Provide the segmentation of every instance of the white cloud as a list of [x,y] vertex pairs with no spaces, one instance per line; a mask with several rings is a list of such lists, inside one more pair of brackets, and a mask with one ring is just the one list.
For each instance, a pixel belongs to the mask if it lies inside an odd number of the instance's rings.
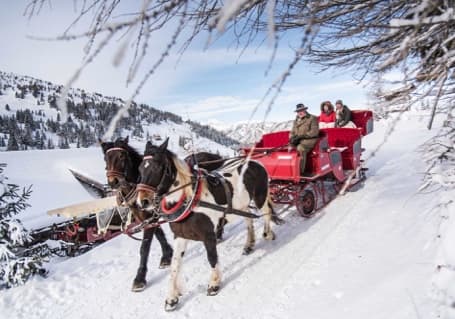
[[218,119],[224,114],[231,115],[236,112],[240,112],[246,114],[256,106],[259,100],[255,99],[247,99],[231,96],[213,96],[190,103],[176,103],[163,106],[164,109],[180,114],[183,118],[188,116],[193,120],[208,119],[216,115]]

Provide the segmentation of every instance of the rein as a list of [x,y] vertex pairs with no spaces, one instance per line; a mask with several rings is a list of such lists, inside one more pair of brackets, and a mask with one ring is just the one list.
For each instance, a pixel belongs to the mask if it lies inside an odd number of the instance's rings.
[[[225,161],[229,160],[242,159],[248,157],[248,155],[240,155],[238,156],[229,157],[215,160],[214,160],[198,162],[197,164],[200,165],[211,164]],[[253,159],[260,158],[269,154],[270,153],[289,146],[289,143],[287,143],[267,150],[260,153],[258,153],[252,154]]]

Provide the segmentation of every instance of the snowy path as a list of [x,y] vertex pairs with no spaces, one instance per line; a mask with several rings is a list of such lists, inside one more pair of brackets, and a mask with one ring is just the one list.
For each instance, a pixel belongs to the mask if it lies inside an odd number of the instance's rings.
[[[428,298],[436,243],[432,241],[437,235],[438,218],[431,213],[435,194],[423,195],[415,194],[420,182],[423,165],[415,149],[427,136],[428,132],[417,127],[416,119],[410,116],[404,125],[399,126],[391,141],[368,163],[369,176],[363,188],[338,198],[312,219],[304,220],[291,209],[284,217],[287,224],[274,227],[278,239],[269,243],[260,238],[262,224],[256,222],[257,250],[249,256],[241,256],[245,235],[243,224],[230,225],[226,230],[224,242],[218,246],[223,274],[223,286],[218,296],[210,297],[205,295],[209,274],[205,251],[200,243],[191,243],[184,258],[182,279],[185,288],[178,311],[166,314],[163,309],[167,285],[167,270],[158,270],[159,250],[156,240],[152,245],[152,254],[150,258],[147,289],[140,293],[131,293],[130,288],[138,262],[139,243],[124,236],[118,237],[80,257],[51,264],[49,279],[35,278],[25,286],[3,292],[0,301],[0,318],[246,318],[308,318],[312,319],[347,318],[351,319],[380,318],[433,318],[433,306]],[[371,148],[382,134],[379,126],[375,135],[365,140],[364,147]]]

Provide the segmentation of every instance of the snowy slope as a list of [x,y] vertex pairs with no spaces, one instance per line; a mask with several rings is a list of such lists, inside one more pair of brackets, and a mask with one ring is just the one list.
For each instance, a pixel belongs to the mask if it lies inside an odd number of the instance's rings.
[[284,130],[288,130],[292,129],[293,119],[288,121],[282,122],[271,122],[249,123],[239,123],[222,129],[225,134],[238,141],[246,145],[252,144],[255,142],[259,141],[263,134],[278,131]]
[[[0,71],[0,151],[11,149],[29,150],[42,149],[51,149],[50,144],[61,149],[62,144],[68,143],[70,147],[95,145],[98,138],[103,136],[111,119],[118,109],[124,106],[125,102],[120,98],[104,96],[98,93],[91,93],[72,87],[69,92],[67,102],[71,119],[68,124],[61,122],[59,118],[61,114],[57,110],[56,101],[62,90],[62,86],[38,79]],[[222,133],[210,128],[191,121],[185,121],[178,115],[156,109],[143,104],[138,105],[134,104],[129,110],[129,117],[124,118],[117,126],[118,130],[115,136],[129,136],[143,141],[147,138],[164,138],[168,136],[176,136],[175,148],[178,148],[178,137],[187,141],[192,141],[192,150],[206,149],[210,147],[224,153],[225,147],[218,144],[234,146],[238,143]],[[12,146],[17,143],[16,147]]]
[[[2,318],[257,318],[297,318],[324,319],[328,318],[371,319],[437,318],[437,306],[430,297],[440,218],[433,209],[439,199],[433,194],[417,194],[425,166],[416,148],[433,133],[426,131],[419,115],[408,114],[398,125],[388,141],[368,163],[368,178],[363,188],[336,199],[312,219],[304,221],[292,208],[282,215],[287,224],[274,227],[277,237],[273,243],[261,240],[261,222],[256,222],[257,245],[254,253],[247,257],[241,254],[246,235],[244,226],[240,221],[227,227],[224,241],[218,246],[223,277],[222,288],[218,296],[208,297],[205,293],[209,277],[209,266],[206,260],[205,251],[200,243],[191,243],[184,258],[182,282],[185,288],[178,310],[174,313],[165,313],[163,307],[167,288],[168,270],[157,270],[160,254],[157,242],[153,243],[147,279],[149,284],[146,290],[140,293],[132,293],[130,289],[139,259],[139,243],[125,236],[118,237],[80,257],[69,259],[59,259],[49,265],[50,273],[48,279],[34,278],[24,286],[2,292],[0,300],[0,313]],[[24,166],[32,161],[27,155],[38,152],[14,152],[15,156],[7,159],[9,166],[6,172],[12,181],[33,182],[34,172],[23,172]],[[101,174],[99,150],[89,149],[73,158],[78,165],[90,163],[90,173]],[[367,155],[382,139],[386,123],[376,123],[375,132],[363,140]],[[54,167],[71,165],[71,155],[64,162],[60,157],[50,155],[34,160],[53,171]],[[61,176],[62,181],[52,203],[58,203],[63,193],[76,197],[77,187]],[[36,183],[36,188],[50,184],[42,176]],[[36,199],[33,205],[39,205],[43,199]]]
[[[51,209],[93,199],[76,181],[68,169],[73,169],[101,182],[105,182],[105,164],[103,155],[100,147],[61,150],[57,149],[51,150],[0,152],[0,162],[7,162],[5,172],[10,181],[21,186],[32,185],[33,192],[30,202],[31,206],[24,211],[21,216],[26,227],[35,228],[60,220],[58,217],[47,217],[46,212]],[[182,157],[190,154],[178,146],[178,136],[185,133],[187,129],[184,125],[177,125],[173,123],[164,123],[154,126],[154,130],[164,137],[170,136],[169,147]],[[233,151],[208,139],[199,137],[196,141],[197,145],[191,148],[197,150],[211,150],[220,152],[223,156],[233,156]],[[145,146],[145,141],[131,140],[130,144],[142,153]],[[164,141],[152,141],[157,145]]]

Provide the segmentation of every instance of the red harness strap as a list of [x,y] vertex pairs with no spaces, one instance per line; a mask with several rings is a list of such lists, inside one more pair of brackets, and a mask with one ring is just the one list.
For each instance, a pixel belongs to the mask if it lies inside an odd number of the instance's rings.
[[182,195],[179,200],[176,204],[169,208],[167,207],[165,197],[161,201],[161,209],[163,213],[168,220],[168,222],[178,222],[183,220],[189,216],[193,210],[198,204],[200,200],[202,192],[202,185],[203,185],[200,172],[198,170],[198,174],[196,184],[196,189],[194,194],[192,198],[187,202],[187,197],[183,191]]

